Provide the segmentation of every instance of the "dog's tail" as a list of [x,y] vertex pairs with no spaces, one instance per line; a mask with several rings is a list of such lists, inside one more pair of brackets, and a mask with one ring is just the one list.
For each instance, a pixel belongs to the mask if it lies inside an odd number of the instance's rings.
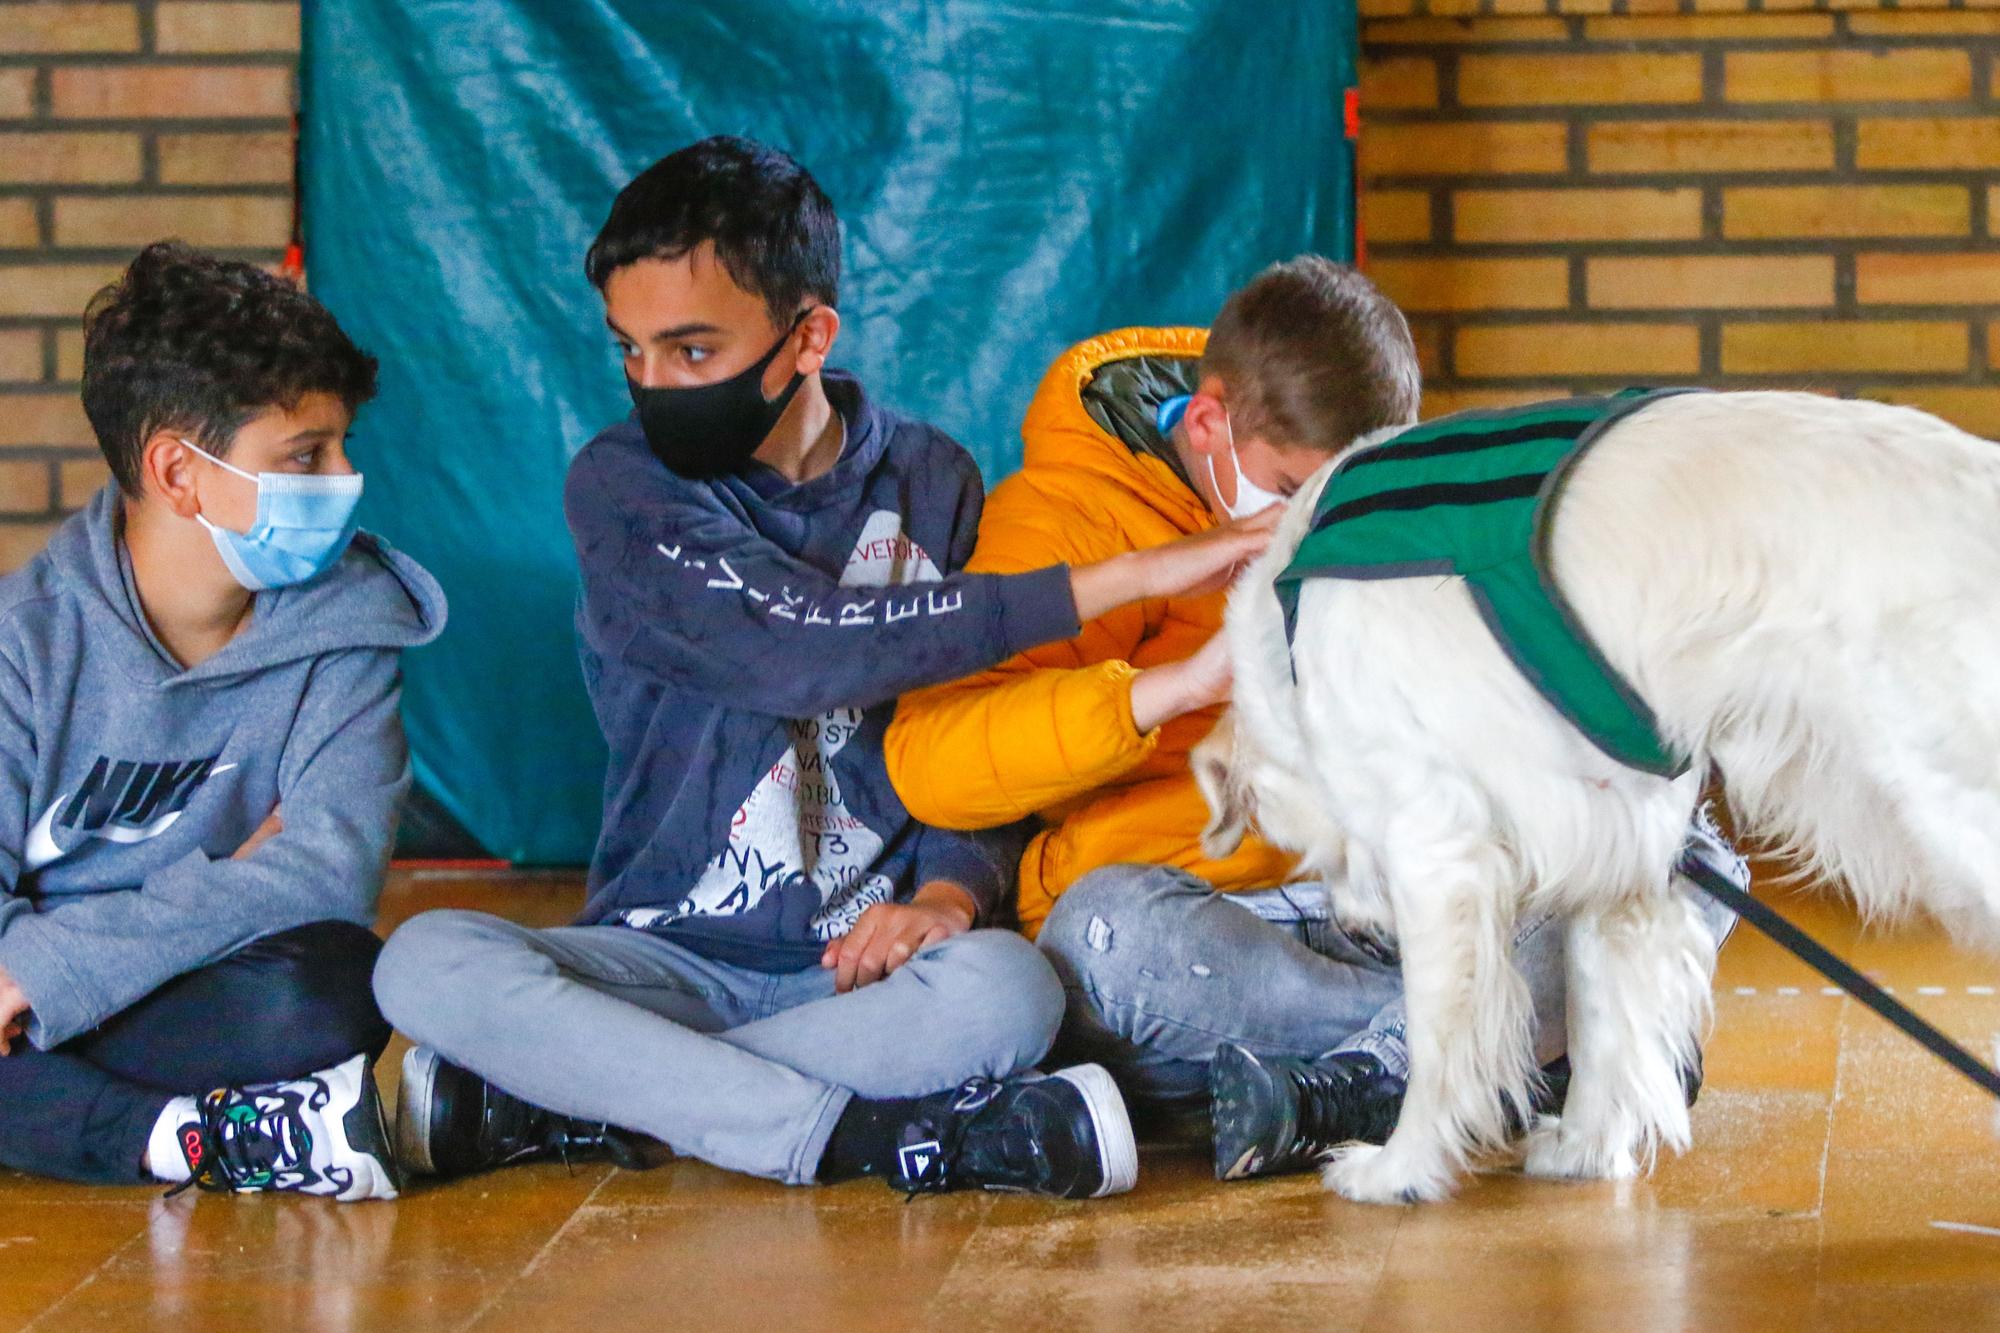
[[2000,937],[2000,908],[2000,447],[1910,409],[1797,394],[1757,393],[1668,398],[1620,424],[1579,468],[1557,529],[1558,568],[1588,556],[1617,567],[1604,577],[1578,579],[1579,608],[1611,658],[1654,706],[1669,739],[1719,766],[1740,824],[1795,857],[1801,871],[1842,879],[1868,914],[1888,917],[1922,905],[1957,925]]

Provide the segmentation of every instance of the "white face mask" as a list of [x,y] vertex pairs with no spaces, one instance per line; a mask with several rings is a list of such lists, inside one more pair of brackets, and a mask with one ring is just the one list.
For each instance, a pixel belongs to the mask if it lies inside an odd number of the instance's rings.
[[1273,505],[1283,503],[1285,497],[1263,489],[1250,479],[1242,468],[1233,440],[1233,427],[1225,410],[1225,428],[1228,433],[1228,447],[1236,478],[1236,498],[1234,503],[1223,501],[1211,456],[1205,457],[1214,494],[1231,519],[1242,519],[1261,512]]

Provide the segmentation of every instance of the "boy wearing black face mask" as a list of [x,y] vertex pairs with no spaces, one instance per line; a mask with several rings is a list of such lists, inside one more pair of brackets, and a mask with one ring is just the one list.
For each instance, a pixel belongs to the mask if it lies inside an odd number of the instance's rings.
[[398,1136],[408,1165],[447,1174],[592,1146],[629,1160],[647,1138],[731,1168],[798,1184],[874,1174],[912,1191],[984,1186],[1088,1198],[1131,1187],[1137,1162],[1122,1101],[1096,1065],[1034,1075],[1062,1013],[1063,991],[1035,950],[1011,931],[984,929],[1009,890],[1018,841],[934,830],[913,822],[887,782],[880,743],[898,693],[983,669],[1030,645],[1075,635],[1079,622],[1115,605],[1218,579],[1263,546],[1264,527],[1236,528],[1079,570],[1058,566],[1007,578],[956,573],[971,552],[984,493],[969,456],[940,432],[875,404],[850,375],[822,368],[838,331],[839,226],[821,189],[790,157],[739,139],[708,139],[661,160],[622,191],[587,259],[638,410],[577,455],[564,497],[584,581],[578,624],[587,683],[611,752],[604,825],[579,926],[538,932],[475,913],[418,916],[388,944],[375,979],[384,1012],[422,1044],[406,1061]]

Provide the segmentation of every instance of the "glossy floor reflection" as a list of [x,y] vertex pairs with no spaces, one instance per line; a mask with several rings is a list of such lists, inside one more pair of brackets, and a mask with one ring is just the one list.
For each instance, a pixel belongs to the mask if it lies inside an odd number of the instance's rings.
[[[1635,1185],[1553,1186],[1501,1172],[1476,1178],[1452,1204],[1408,1211],[1357,1207],[1321,1193],[1310,1176],[1217,1187],[1195,1153],[1149,1150],[1134,1194],[1078,1206],[991,1195],[902,1200],[868,1181],[817,1191],[790,1190],[684,1162],[637,1176],[601,1168],[532,1167],[411,1193],[395,1204],[342,1207],[296,1198],[157,1197],[157,1190],[82,1190],[0,1172],[0,1328],[753,1328],[1148,1329],[1271,1327],[1399,1329],[2000,1329],[2000,1154],[1991,1107],[1975,1089],[1746,929],[1725,951],[1695,1151]],[[1841,910],[1784,898],[1785,910],[1959,1037],[1986,1050],[2000,1026],[2000,961],[1953,951],[1927,930],[1864,936]],[[580,895],[573,876],[398,874],[388,899],[388,924],[426,906],[481,906],[541,925],[566,920]],[[390,1097],[400,1041],[385,1066]]]

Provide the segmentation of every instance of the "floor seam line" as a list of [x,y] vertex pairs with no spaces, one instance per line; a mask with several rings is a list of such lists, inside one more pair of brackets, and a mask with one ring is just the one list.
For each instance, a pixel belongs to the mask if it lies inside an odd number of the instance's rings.
[[101,1263],[66,1292],[22,1326],[22,1333],[29,1333],[90,1286],[129,1249],[147,1236],[150,1229],[150,1214],[147,1221],[122,1243],[114,1247]]
[[457,1326],[460,1330],[470,1330],[481,1320],[519,1283],[533,1274],[537,1267],[567,1233],[610,1180],[621,1173],[615,1168],[598,1181],[522,1268],[505,1282],[462,1323]]

